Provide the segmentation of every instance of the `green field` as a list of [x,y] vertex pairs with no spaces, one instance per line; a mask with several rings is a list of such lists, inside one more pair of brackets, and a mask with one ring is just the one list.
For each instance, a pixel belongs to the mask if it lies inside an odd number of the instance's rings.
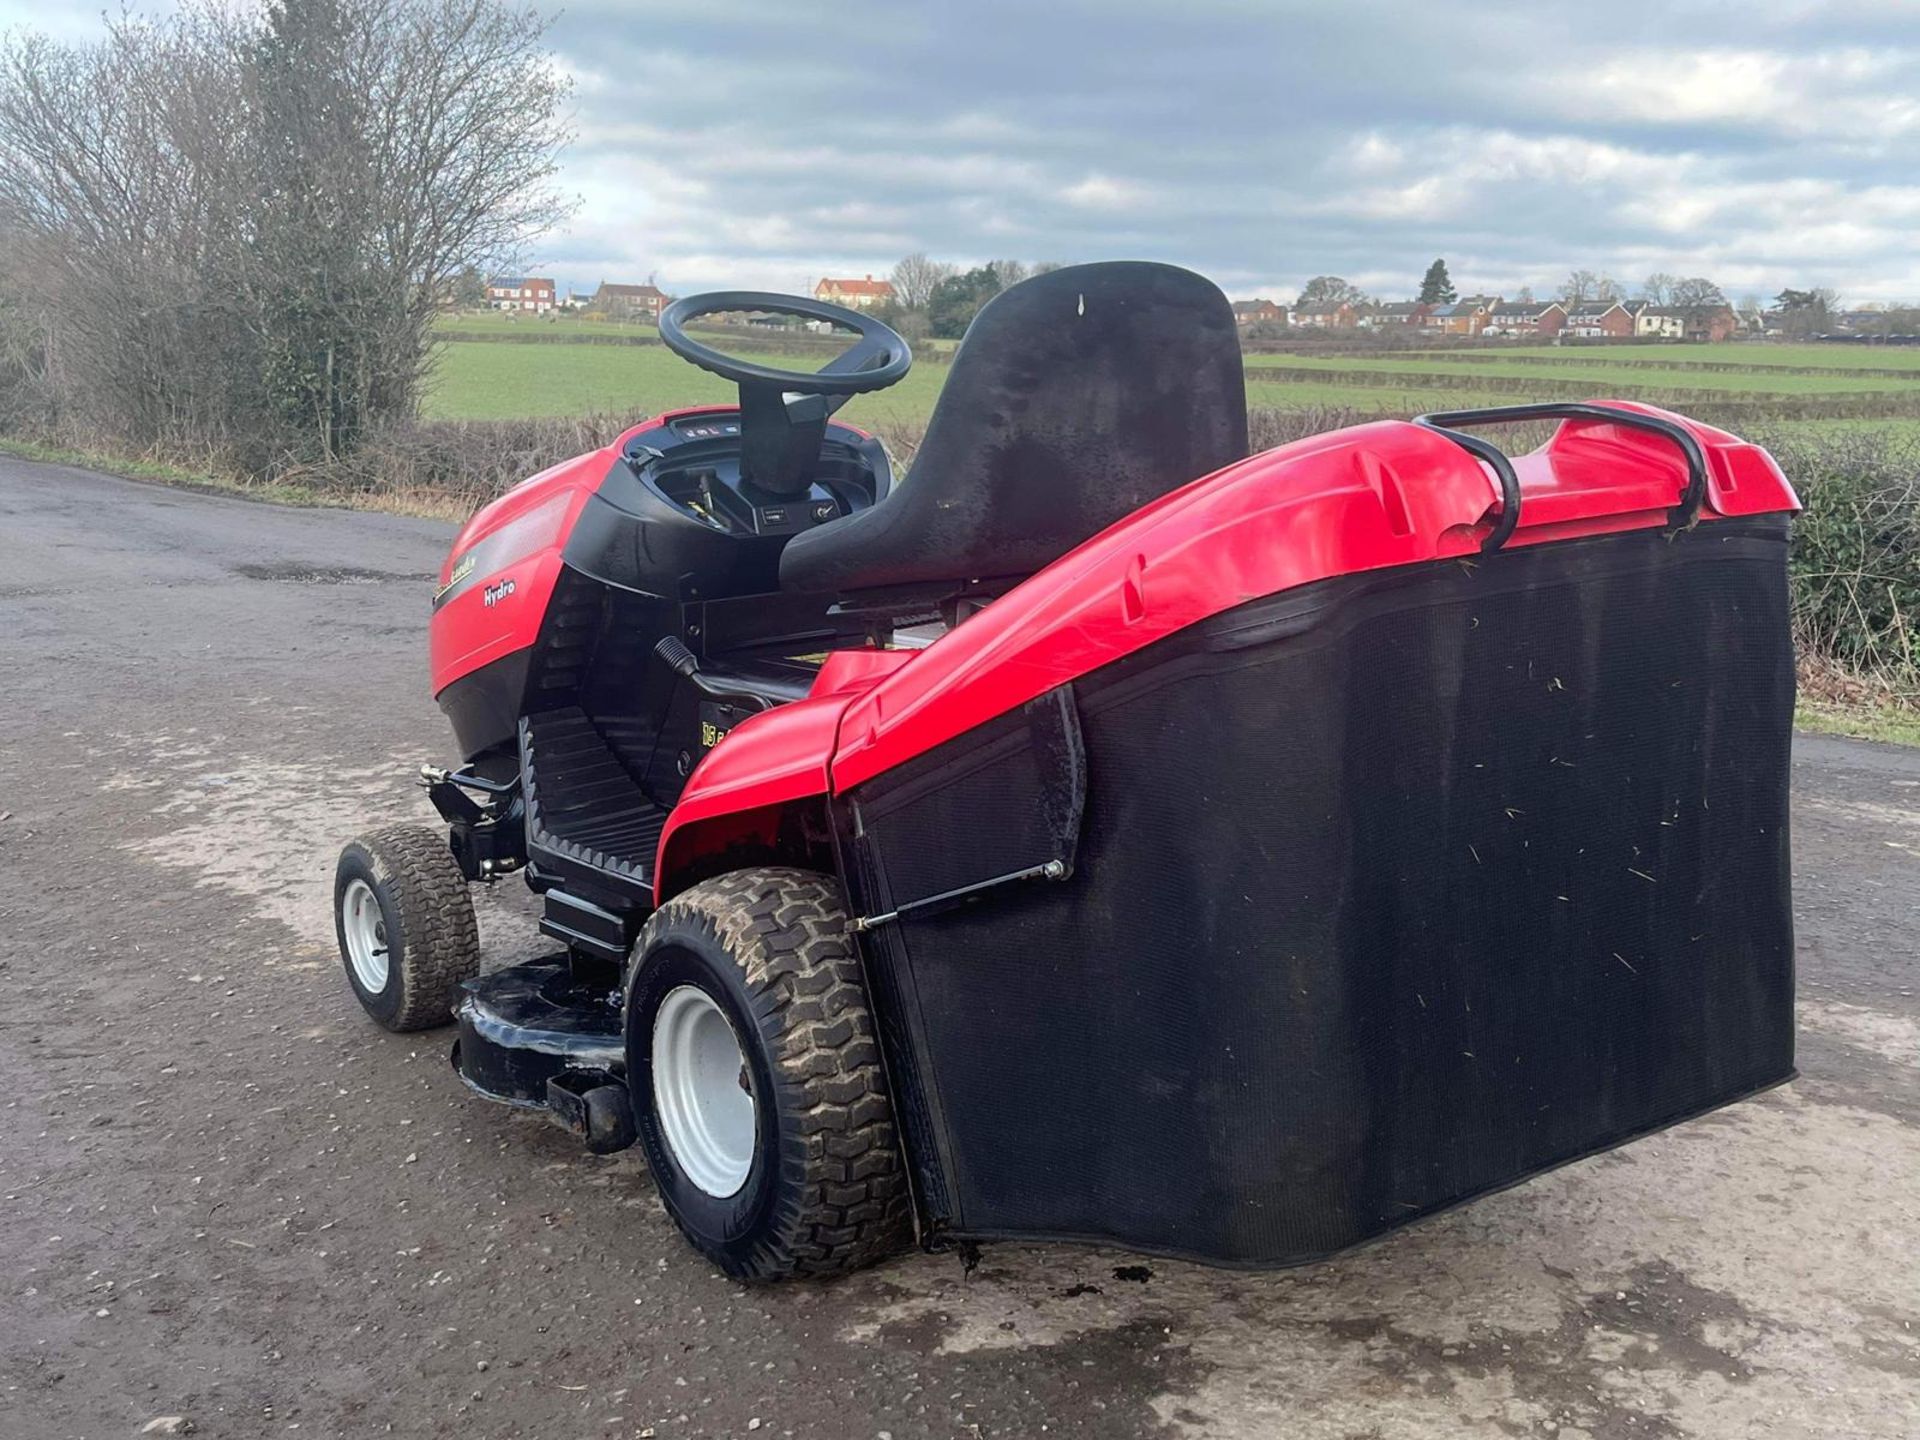
[[439,318],[438,327],[443,332],[508,335],[520,338],[560,335],[574,336],[619,335],[655,338],[658,333],[654,325],[646,321],[616,322],[597,316],[569,312],[538,316],[489,310],[451,312]]
[[[1613,396],[1697,410],[1731,425],[1777,422],[1844,427],[1891,425],[1920,430],[1920,353],[1897,349],[1756,344],[1692,346],[1528,347],[1324,353],[1305,346],[1299,352],[1247,356],[1249,404],[1277,409],[1346,408],[1363,415],[1387,415],[1539,400]],[[639,417],[679,405],[730,402],[734,388],[654,344],[591,343],[591,335],[655,337],[652,326],[619,326],[571,318],[541,321],[482,314],[448,321],[452,333],[499,335],[500,340],[452,339],[439,345],[425,412],[432,419],[498,419],[609,414]],[[949,367],[928,357],[897,387],[852,401],[842,413],[855,424],[903,432],[918,429],[930,412]],[[801,369],[818,368],[824,348],[801,342],[787,355],[752,349],[751,358]]]
[[[439,346],[426,409],[428,418],[461,419],[517,418],[612,413],[640,417],[682,405],[733,403],[737,393],[734,385],[689,364],[660,345],[624,346],[495,343],[456,341]],[[899,385],[870,396],[856,397],[842,413],[856,423],[923,422],[947,374],[945,365],[917,365]],[[780,356],[754,351],[753,361],[817,370],[822,355]]]
[[[456,341],[441,345],[427,407],[429,419],[517,418],[609,413],[642,416],[681,405],[731,402],[736,392],[731,384],[691,366],[661,347],[529,344],[525,345]],[[1410,413],[1425,407],[1502,403],[1500,394],[1458,390],[1428,391],[1415,379],[1403,386],[1303,382],[1249,375],[1249,404],[1279,408],[1345,406],[1371,413]],[[921,364],[894,388],[852,400],[841,413],[856,424],[880,426],[924,423],[948,371],[944,364]],[[754,360],[809,369],[819,366],[820,356],[785,356],[754,352]]]
[[[658,329],[652,322],[643,320],[615,321],[590,312],[556,312],[543,316],[488,310],[448,312],[439,317],[435,327],[439,334],[451,336],[496,336],[538,344],[560,340],[578,340],[588,343],[611,337],[645,341],[658,341]],[[697,321],[688,328],[723,342],[727,334],[740,335],[740,329]],[[955,347],[957,340],[932,339],[916,342],[916,350],[948,351]]]

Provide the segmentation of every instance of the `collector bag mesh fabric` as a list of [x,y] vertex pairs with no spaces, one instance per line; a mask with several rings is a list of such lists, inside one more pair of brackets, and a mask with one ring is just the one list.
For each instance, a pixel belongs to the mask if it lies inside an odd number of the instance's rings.
[[[1065,883],[1005,886],[957,908],[904,918],[872,953],[888,994],[912,997],[891,1042],[932,1152],[919,1158],[949,1234],[1104,1238],[1237,1264],[1295,1264],[1777,1082],[1792,1073],[1792,945],[1785,825],[1793,668],[1787,633],[1783,522],[1716,522],[1679,537],[1644,531],[1329,581],[1228,612],[1075,682],[1089,785],[1077,867]],[[890,890],[990,872],[1033,851],[1031,760],[1009,716],[863,788],[865,872]]]

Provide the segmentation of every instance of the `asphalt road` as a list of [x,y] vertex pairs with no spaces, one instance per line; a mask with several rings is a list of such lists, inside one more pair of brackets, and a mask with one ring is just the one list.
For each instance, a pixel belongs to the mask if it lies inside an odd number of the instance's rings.
[[[0,1369],[0,1437],[128,1437],[155,1416],[185,1415],[203,1436],[695,1437],[1144,1436],[1915,1436],[1920,1420],[1920,753],[1804,737],[1797,746],[1795,813],[1802,1079],[1755,1100],[1467,1207],[1342,1260],[1295,1273],[1248,1276],[1076,1248],[995,1246],[969,1277],[953,1257],[910,1256],[843,1282],[748,1291],[719,1278],[677,1240],[635,1156],[586,1157],[557,1130],[470,1097],[445,1065],[445,1035],[391,1036],[362,1018],[338,974],[327,903],[335,849],[368,821],[424,812],[409,775],[422,758],[446,759],[449,736],[425,692],[425,605],[448,528],[380,515],[288,510],[0,460]],[[531,944],[526,896],[503,887],[482,906],[491,955],[505,961]]]

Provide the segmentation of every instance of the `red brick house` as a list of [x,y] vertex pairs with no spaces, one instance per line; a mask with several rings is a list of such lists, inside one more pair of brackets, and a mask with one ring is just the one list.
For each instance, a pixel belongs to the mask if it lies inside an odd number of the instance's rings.
[[1357,313],[1354,306],[1345,302],[1336,304],[1298,305],[1290,313],[1290,323],[1297,328],[1346,329],[1354,328],[1357,323]]
[[1567,322],[1567,309],[1559,302],[1513,302],[1501,301],[1490,310],[1484,333],[1512,337],[1549,338],[1557,335]]
[[1565,333],[1584,338],[1620,339],[1633,337],[1636,324],[1634,315],[1620,301],[1586,301],[1568,306]]
[[1243,328],[1258,324],[1285,324],[1287,320],[1287,309],[1265,298],[1247,301],[1233,302],[1232,307],[1237,325]]
[[653,284],[633,285],[602,282],[593,296],[590,308],[613,317],[625,319],[645,319],[657,324],[661,310],[670,299]]
[[1724,305],[1710,308],[1688,309],[1683,316],[1684,339],[1694,342],[1717,343],[1731,339],[1739,327],[1739,321],[1731,306]]
[[521,277],[505,277],[489,280],[486,289],[488,306],[496,310],[519,311],[541,314],[553,311],[556,301],[556,287],[553,279]]
[[894,288],[889,280],[876,280],[870,273],[863,279],[826,277],[819,281],[813,292],[816,300],[855,309],[865,310],[894,301],[895,295]]
[[1434,308],[1424,301],[1383,303],[1365,307],[1358,318],[1361,328],[1376,329],[1424,325]]
[[1445,334],[1477,336],[1486,328],[1492,311],[1501,303],[1498,297],[1484,296],[1468,296],[1451,304],[1434,307],[1423,323],[1423,328]]

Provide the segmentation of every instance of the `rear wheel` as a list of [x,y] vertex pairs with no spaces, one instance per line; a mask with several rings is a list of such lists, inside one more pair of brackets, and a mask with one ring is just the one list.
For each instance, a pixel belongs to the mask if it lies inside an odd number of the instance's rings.
[[749,1281],[837,1273],[874,1262],[903,1246],[911,1231],[903,1158],[884,1081],[873,1022],[838,887],[828,877],[790,869],[753,869],[722,876],[688,890],[654,913],[641,938],[626,1002],[628,1071],[638,1132],[666,1208],[696,1247],[729,1275]]
[[335,900],[336,933],[347,978],[357,998],[373,1019],[392,1031],[412,1031],[450,1022],[458,984],[478,973],[479,955],[476,923],[467,884],[449,850],[445,833],[420,825],[394,825],[358,837],[343,849],[336,869]]

